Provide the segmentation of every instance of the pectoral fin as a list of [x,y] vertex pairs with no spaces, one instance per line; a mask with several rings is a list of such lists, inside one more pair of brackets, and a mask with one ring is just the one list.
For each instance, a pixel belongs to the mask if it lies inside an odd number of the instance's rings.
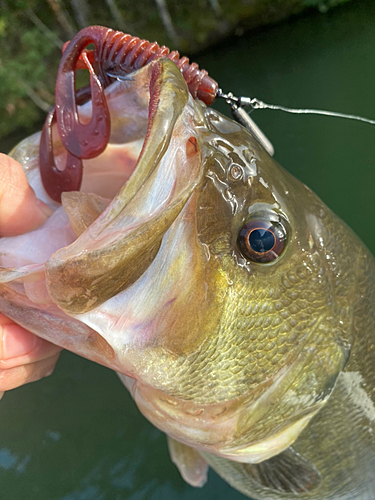
[[279,493],[289,493],[297,497],[305,493],[309,493],[319,486],[321,481],[321,475],[314,465],[299,454],[290,447],[287,450],[269,459],[257,464],[252,464],[236,462],[206,453],[202,453],[203,457],[212,468],[231,485],[243,493],[251,496],[266,489]]
[[175,440],[169,436],[167,436],[168,440],[168,446],[172,462],[176,465],[179,470],[181,475],[186,482],[192,486],[197,487],[201,487],[206,483],[207,479],[208,464],[196,450],[186,445]]

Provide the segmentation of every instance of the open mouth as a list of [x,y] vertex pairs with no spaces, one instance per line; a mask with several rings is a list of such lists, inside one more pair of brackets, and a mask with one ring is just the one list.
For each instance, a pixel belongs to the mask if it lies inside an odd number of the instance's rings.
[[[191,100],[184,80],[175,64],[167,60],[159,60],[133,74],[131,81],[116,83],[108,100],[113,125],[112,142],[103,154],[96,159],[87,161],[81,192],[63,193],[62,202],[77,236],[72,244],[57,251],[46,264],[46,275],[49,292],[53,299],[62,309],[71,314],[83,313],[99,305],[134,283],[145,271],[156,256],[163,237],[185,205],[201,177],[201,157],[194,127],[194,114],[189,104]],[[134,167],[129,162],[118,180],[111,182],[110,176],[106,179],[106,168],[117,152],[116,160],[121,166],[121,134],[128,141],[144,131],[145,110],[148,115],[147,129],[142,149]],[[138,131],[127,113],[121,115],[121,99],[123,95],[123,108],[131,101],[135,109],[139,109],[140,123]],[[119,180],[124,181],[123,186],[109,203],[97,196],[109,195]],[[121,86],[126,87],[127,92],[121,96]]]

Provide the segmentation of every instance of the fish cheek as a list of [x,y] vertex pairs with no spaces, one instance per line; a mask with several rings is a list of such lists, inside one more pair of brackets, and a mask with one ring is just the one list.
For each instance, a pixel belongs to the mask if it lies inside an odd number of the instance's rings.
[[[215,260],[209,258],[206,247],[199,240],[197,236],[197,219],[199,194],[195,192],[182,212],[175,222],[170,235],[171,243],[175,257],[171,259],[172,265],[166,271],[165,277],[176,284],[173,287],[173,298],[165,309],[165,313],[159,315],[157,331],[161,332],[160,338],[156,339],[156,344],[175,356],[184,356],[198,351],[207,340],[216,331],[222,312],[223,288],[225,293],[226,282],[220,272],[218,264]],[[184,226],[184,230],[176,245],[172,244],[174,231],[178,232],[180,224]]]

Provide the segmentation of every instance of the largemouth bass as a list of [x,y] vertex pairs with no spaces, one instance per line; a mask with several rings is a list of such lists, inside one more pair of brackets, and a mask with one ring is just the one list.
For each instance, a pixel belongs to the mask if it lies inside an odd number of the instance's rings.
[[[36,195],[56,211],[42,227],[25,235],[0,239],[0,311],[43,338],[118,371],[142,413],[157,427],[167,433],[171,455],[185,480],[196,487],[205,484],[208,464],[236,489],[255,499],[367,500],[375,498],[374,374],[375,261],[364,245],[308,188],[280,167],[244,128],[191,98],[181,74],[172,61],[160,60],[134,73],[131,80],[115,83],[106,90],[112,125],[109,147],[96,159],[85,161],[82,191],[63,194],[62,206],[49,199],[41,183],[38,160],[39,135],[22,142],[11,154],[22,163]],[[55,130],[54,148],[57,165],[66,160]],[[90,121],[90,102],[80,108],[80,119]]]

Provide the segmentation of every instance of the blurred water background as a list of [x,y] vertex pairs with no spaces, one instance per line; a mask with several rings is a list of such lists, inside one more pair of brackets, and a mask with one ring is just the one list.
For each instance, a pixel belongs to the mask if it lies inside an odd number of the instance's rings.
[[[208,484],[202,489],[194,489],[184,483],[169,458],[165,436],[145,420],[114,373],[107,369],[64,351],[53,375],[49,378],[7,393],[0,404],[0,498],[8,500],[237,500],[246,498],[232,489],[210,470]],[[318,12],[306,14],[278,25],[233,38],[195,58],[219,83],[224,90],[291,107],[328,109],[375,118],[375,7],[372,0],[364,0],[345,4],[323,15]],[[375,127],[356,122],[316,116],[289,115],[281,112],[258,110],[251,115],[274,143],[276,160],[309,186],[339,215],[353,228],[374,253],[375,249]],[[228,110],[223,102],[217,109],[228,114]]]

